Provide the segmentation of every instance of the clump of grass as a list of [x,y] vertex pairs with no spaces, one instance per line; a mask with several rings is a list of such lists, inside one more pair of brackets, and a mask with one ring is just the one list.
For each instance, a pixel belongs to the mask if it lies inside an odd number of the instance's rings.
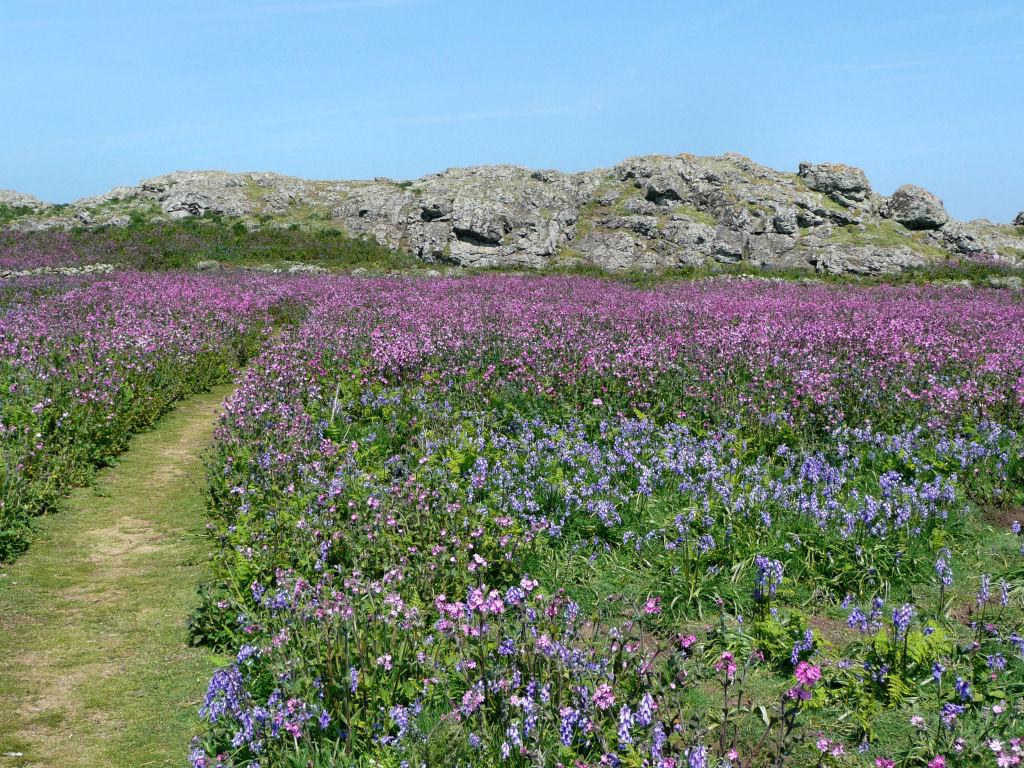
[[717,225],[718,222],[712,214],[706,211],[702,211],[692,206],[682,204],[673,206],[674,213],[681,214],[705,224],[712,226]]
[[920,239],[904,227],[896,222],[890,221],[883,221],[876,225],[849,225],[834,229],[830,238],[832,242],[863,246],[889,247],[896,248],[904,246],[924,255],[943,257],[947,255],[946,251],[940,248],[923,243]]
[[0,203],[0,227],[20,217],[30,215],[36,212],[30,206],[12,206],[6,203]]

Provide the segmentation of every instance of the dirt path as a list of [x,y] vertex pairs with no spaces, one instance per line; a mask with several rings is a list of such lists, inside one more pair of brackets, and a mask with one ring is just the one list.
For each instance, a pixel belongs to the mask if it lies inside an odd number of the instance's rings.
[[37,540],[22,558],[0,571],[0,768],[31,766],[129,766],[184,765],[199,701],[213,668],[221,661],[208,652],[186,647],[186,621],[205,562],[202,454],[209,444],[215,424],[214,412],[231,389],[228,385],[189,400],[167,415],[154,430],[136,437],[117,465],[98,474],[95,486],[74,491],[63,512],[40,521]]

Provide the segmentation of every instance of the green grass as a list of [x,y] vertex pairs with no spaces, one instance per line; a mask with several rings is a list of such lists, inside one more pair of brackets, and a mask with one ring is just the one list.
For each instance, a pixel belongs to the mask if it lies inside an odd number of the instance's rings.
[[327,267],[347,268],[359,266],[388,269],[398,269],[421,266],[420,261],[403,252],[394,252],[372,239],[352,236],[332,221],[312,216],[312,209],[286,227],[259,227],[251,232],[241,220],[228,220],[216,214],[170,222],[152,222],[147,214],[134,215],[131,225],[125,228],[78,228],[68,232],[38,232],[17,234],[17,241],[24,248],[44,250],[66,242],[82,261],[111,263],[149,270],[171,269],[195,266],[200,261],[212,259],[228,264],[243,265],[270,264],[289,261],[315,264]]
[[673,212],[686,216],[700,222],[714,227],[718,222],[712,214],[687,205],[680,204],[673,206]]
[[0,226],[3,226],[20,217],[31,215],[35,213],[34,209],[28,206],[14,206],[4,203],[0,203]]
[[0,752],[22,752],[22,756],[4,758],[3,765],[111,766],[180,765],[197,722],[196,712],[211,672],[224,660],[205,650],[188,648],[186,620],[195,602],[195,587],[205,574],[204,468],[200,456],[212,436],[215,408],[231,390],[230,384],[185,402],[163,419],[154,430],[136,437],[117,465],[98,473],[94,486],[73,491],[61,513],[43,518],[37,526],[37,539],[28,554],[0,571],[0,701]]
[[835,228],[830,238],[830,242],[864,246],[887,247],[896,248],[904,245],[919,254],[938,257],[945,257],[948,253],[940,248],[923,243],[915,235],[898,223],[893,221],[884,221],[876,225],[870,225],[861,230],[857,225],[849,225]]
[[843,211],[847,208],[827,194],[821,194],[820,196],[823,207],[830,210],[839,211]]

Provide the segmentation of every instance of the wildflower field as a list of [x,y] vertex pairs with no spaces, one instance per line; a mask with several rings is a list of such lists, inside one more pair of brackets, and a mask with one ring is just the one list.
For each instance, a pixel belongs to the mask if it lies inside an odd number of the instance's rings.
[[193,766],[616,766],[674,768],[785,766],[1012,766],[1024,757],[1024,399],[1024,305],[1018,292],[964,287],[813,285],[761,280],[682,280],[644,288],[597,278],[484,275],[444,279],[116,273],[86,278],[36,278],[0,285],[3,477],[0,481],[0,559],[22,549],[29,520],[179,398],[243,371],[224,409],[209,459],[209,525],[213,574],[189,623],[194,641],[222,649],[233,658],[209,683],[189,754]]

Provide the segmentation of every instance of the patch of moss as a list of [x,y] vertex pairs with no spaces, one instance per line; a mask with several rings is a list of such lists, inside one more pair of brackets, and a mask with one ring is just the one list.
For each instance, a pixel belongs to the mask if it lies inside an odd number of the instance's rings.
[[244,194],[250,201],[257,202],[264,200],[272,195],[272,190],[262,186],[253,181],[249,181],[242,188]]
[[835,228],[829,238],[831,242],[852,245],[896,248],[905,246],[919,254],[936,257],[945,257],[949,254],[943,249],[922,242],[923,234],[913,233],[895,221],[887,220],[875,225],[867,225],[863,229],[856,225]]
[[708,225],[714,226],[718,223],[714,216],[708,212],[700,210],[694,207],[687,205],[681,204],[673,206],[673,212],[687,217]]
[[797,174],[787,174],[782,175],[790,179],[793,183],[795,188],[799,191],[809,191],[807,186],[803,179]]
[[847,208],[841,204],[827,194],[821,194],[820,197],[824,208],[836,211],[843,211]]

